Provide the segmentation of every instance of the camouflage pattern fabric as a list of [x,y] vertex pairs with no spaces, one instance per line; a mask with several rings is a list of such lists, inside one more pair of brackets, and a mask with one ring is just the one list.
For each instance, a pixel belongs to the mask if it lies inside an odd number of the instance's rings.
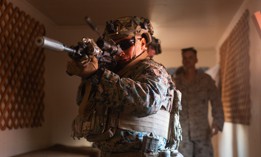
[[193,141],[187,140],[183,140],[179,148],[182,153],[183,156],[186,157],[213,157],[213,150],[212,146],[211,139],[207,139],[209,140],[197,140]]
[[[179,149],[182,154],[187,154],[186,143],[182,141],[199,141],[205,143],[211,139],[211,132],[208,119],[208,104],[210,100],[212,111],[213,122],[217,125],[220,131],[222,131],[224,122],[224,115],[220,95],[213,79],[209,75],[204,73],[205,72],[198,71],[195,81],[189,84],[184,80],[183,73],[177,75],[174,79],[177,89],[181,91],[182,95],[182,110],[180,113],[180,121],[182,129],[182,139]],[[184,155],[187,157],[192,157],[192,155],[188,156]],[[212,152],[212,145],[210,150]],[[204,145],[200,146],[204,148]],[[208,154],[208,148],[207,151]]]
[[182,96],[181,92],[179,90],[175,89],[174,92],[174,98],[173,105],[171,113],[171,117],[172,116],[174,117],[169,120],[171,120],[169,128],[169,135],[170,135],[168,144],[170,148],[173,148],[174,150],[178,150],[180,143],[182,140],[182,128],[180,122],[180,115],[179,115],[181,110],[182,110],[181,100]]
[[[150,134],[150,132],[139,132],[132,130],[122,130],[117,128],[117,119],[121,113],[142,117],[150,115],[155,113],[162,108],[168,111],[170,111],[172,107],[174,84],[172,81],[171,77],[167,72],[164,66],[150,59],[146,58],[129,68],[124,75],[120,76],[116,73],[109,70],[105,69],[103,74],[101,76],[95,75],[91,78],[92,82],[92,87],[87,109],[85,111],[85,118],[89,119],[90,124],[84,136],[88,141],[92,141],[100,149],[105,152],[123,152],[140,151],[141,149],[142,141],[144,136]],[[156,137],[159,141],[158,146],[158,150],[164,150],[167,140],[156,135]],[[80,104],[82,95],[84,92],[81,87],[80,89],[79,96],[77,100]],[[82,86],[84,86],[83,82]]]
[[[146,18],[134,16],[124,16],[126,17],[122,17],[115,20],[111,20],[106,22],[106,27],[104,31],[103,38],[111,40],[109,39],[117,40],[123,38],[129,37],[130,36],[132,37],[137,35],[141,36],[142,35],[148,36],[153,35],[154,31],[152,26],[150,20]],[[147,43],[150,43],[152,39],[149,37],[150,38],[146,38]]]

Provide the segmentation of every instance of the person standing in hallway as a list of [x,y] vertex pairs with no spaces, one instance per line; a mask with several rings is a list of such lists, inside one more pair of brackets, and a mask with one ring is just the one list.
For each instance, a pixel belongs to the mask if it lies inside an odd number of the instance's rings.
[[[211,137],[217,134],[218,132],[223,130],[224,120],[224,114],[221,101],[220,94],[217,88],[213,79],[207,74],[201,71],[196,68],[196,64],[198,61],[197,54],[197,50],[192,47],[182,49],[182,60],[183,66],[181,71],[179,68],[179,72],[173,78],[174,81],[178,90],[180,90],[182,94],[182,110],[180,113],[180,121],[182,129],[182,136],[183,138],[180,144],[179,151],[186,157],[213,157],[213,149],[211,141]],[[212,114],[213,120],[211,126],[209,125],[208,116],[208,106],[210,100],[212,110]]]

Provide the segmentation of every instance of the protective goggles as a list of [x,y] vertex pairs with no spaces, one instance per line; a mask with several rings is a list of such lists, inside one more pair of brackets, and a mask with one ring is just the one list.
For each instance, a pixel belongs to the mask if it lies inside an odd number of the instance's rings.
[[119,45],[122,50],[127,50],[128,49],[135,44],[135,38],[134,37],[130,39],[126,39],[118,42],[115,44]]

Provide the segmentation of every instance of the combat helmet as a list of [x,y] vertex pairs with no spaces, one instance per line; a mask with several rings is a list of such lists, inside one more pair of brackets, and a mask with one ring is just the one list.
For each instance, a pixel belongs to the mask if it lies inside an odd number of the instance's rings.
[[145,38],[148,45],[152,40],[152,36],[154,32],[153,28],[151,24],[150,20],[143,17],[131,16],[124,16],[126,17],[121,17],[115,20],[111,20],[106,22],[106,25],[105,30],[103,35],[104,39],[111,39],[115,41],[116,40],[128,37],[133,37],[139,35]]

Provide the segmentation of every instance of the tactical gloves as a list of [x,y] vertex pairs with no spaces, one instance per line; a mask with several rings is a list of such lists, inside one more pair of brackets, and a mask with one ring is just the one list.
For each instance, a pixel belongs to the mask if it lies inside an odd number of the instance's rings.
[[98,69],[98,61],[96,57],[94,56],[89,56],[89,57],[84,59],[80,61],[78,61],[72,60],[67,63],[67,68],[66,72],[70,75],[74,75],[82,77],[88,77],[95,73]]

